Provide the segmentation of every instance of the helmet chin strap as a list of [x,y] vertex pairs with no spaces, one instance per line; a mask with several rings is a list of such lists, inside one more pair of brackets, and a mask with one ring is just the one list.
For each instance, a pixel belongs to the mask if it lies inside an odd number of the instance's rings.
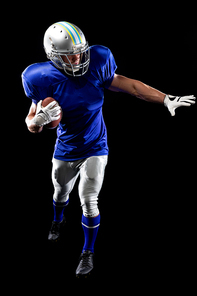
[[65,67],[66,69],[67,70],[71,72],[71,71],[76,72],[80,70],[81,69],[74,69],[76,68],[71,69],[70,67]]

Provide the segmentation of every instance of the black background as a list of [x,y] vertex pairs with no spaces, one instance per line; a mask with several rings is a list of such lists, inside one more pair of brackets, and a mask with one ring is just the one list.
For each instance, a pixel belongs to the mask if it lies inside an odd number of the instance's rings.
[[[29,2],[25,6],[17,4],[13,7],[17,12],[4,31],[6,44],[1,45],[7,52],[3,61],[5,68],[4,80],[6,84],[4,99],[7,121],[3,124],[3,154],[6,164],[2,187],[4,223],[9,221],[6,240],[11,249],[6,266],[8,275],[19,276],[17,287],[21,288],[24,282],[30,283],[30,287],[43,283],[43,290],[47,287],[60,287],[64,289],[70,280],[75,278],[75,271],[83,244],[83,234],[81,226],[81,209],[76,185],[70,197],[70,204],[66,210],[67,224],[63,240],[58,246],[52,246],[46,241],[53,216],[52,201],[53,189],[51,178],[51,162],[56,135],[55,131],[45,130],[36,136],[28,131],[24,121],[32,101],[25,97],[21,82],[21,73],[29,65],[36,62],[46,61],[42,43],[45,30],[54,22],[64,20],[74,23],[82,29],[90,45],[99,44],[109,47],[114,55],[118,68],[116,73],[141,81],[166,93],[174,95],[197,95],[196,79],[197,75],[197,41],[196,37],[197,27],[193,7],[175,7],[162,3],[158,6],[148,4],[144,5],[121,1],[120,5],[97,2],[91,10],[92,4],[56,3],[41,5]],[[116,284],[121,286],[122,280],[127,283],[126,287],[138,285],[139,290],[145,286],[154,289],[156,281],[162,290],[170,283],[176,282],[174,286],[182,287],[186,276],[192,284],[194,278],[191,270],[194,264],[196,209],[196,116],[197,106],[177,109],[175,117],[171,117],[167,109],[162,105],[148,103],[126,94],[110,92],[106,90],[103,111],[108,133],[108,141],[110,153],[103,186],[99,198],[99,207],[101,214],[101,223],[95,247],[96,263],[94,278],[99,282],[112,276]],[[4,197],[3,189],[8,193]]]

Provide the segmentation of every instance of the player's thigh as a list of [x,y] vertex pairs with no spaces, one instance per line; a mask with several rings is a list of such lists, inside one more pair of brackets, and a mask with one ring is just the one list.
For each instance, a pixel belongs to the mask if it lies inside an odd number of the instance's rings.
[[87,159],[86,160],[84,164],[80,170],[79,194],[81,200],[85,198],[92,197],[97,197],[102,186],[103,181],[104,177],[105,168],[107,163],[108,158],[107,154],[103,156],[94,156]]
[[59,190],[64,191],[64,195],[65,193],[69,193],[72,189],[77,178],[79,173],[79,170],[77,169],[73,169],[72,163],[70,162],[63,161],[59,160],[53,158],[52,163],[53,163],[52,172],[52,181],[55,189]]

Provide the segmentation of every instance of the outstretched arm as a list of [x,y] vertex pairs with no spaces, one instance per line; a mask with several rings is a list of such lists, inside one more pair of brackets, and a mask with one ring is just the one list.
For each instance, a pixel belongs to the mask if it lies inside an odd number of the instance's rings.
[[109,86],[109,90],[119,92],[124,92],[132,95],[149,102],[158,103],[164,103],[165,94],[149,86],[137,80],[131,79],[128,78],[120,75],[115,74],[114,78],[110,87]]
[[116,74],[115,74],[114,78],[109,89],[109,90],[119,92],[124,92],[132,95],[149,102],[157,103],[161,103],[165,105],[173,117],[175,114],[175,109],[181,106],[190,106],[190,105],[195,103],[195,97],[193,96],[176,97],[167,95],[147,85],[137,80],[132,79]]

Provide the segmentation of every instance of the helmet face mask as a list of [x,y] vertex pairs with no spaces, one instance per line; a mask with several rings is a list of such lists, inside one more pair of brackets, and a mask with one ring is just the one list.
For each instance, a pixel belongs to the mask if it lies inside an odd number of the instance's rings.
[[[67,75],[74,76],[81,76],[85,74],[88,70],[90,61],[90,53],[89,46],[82,31],[76,26],[70,23],[66,22],[59,22],[49,27],[45,33],[44,38],[44,48],[48,58],[54,63],[56,67],[65,71]],[[69,58],[73,55],[77,55],[80,54],[80,59],[79,64],[72,64]],[[66,62],[62,58],[64,55],[66,58]]]

